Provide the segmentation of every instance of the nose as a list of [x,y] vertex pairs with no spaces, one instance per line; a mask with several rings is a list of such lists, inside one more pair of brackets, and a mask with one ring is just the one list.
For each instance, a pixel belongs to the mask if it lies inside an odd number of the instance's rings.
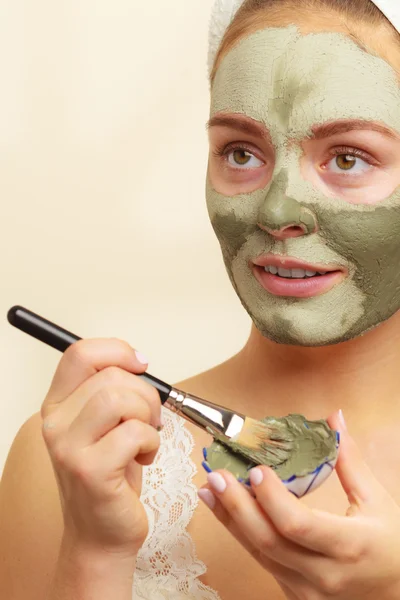
[[307,208],[301,205],[298,201],[287,194],[288,182],[288,174],[287,169],[282,169],[278,176],[274,179],[261,207],[260,206],[258,226],[280,241],[281,240],[308,235],[317,231],[318,227],[316,218],[312,212]]

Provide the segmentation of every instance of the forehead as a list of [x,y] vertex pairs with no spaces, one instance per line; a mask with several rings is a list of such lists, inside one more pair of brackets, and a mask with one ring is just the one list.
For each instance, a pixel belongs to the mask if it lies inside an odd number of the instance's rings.
[[304,137],[311,134],[312,126],[339,119],[361,119],[379,121],[400,132],[400,91],[396,73],[387,62],[364,51],[344,33],[316,33],[302,36],[294,25],[286,28],[271,28],[259,31],[244,39],[224,57],[216,74],[211,95],[211,117],[220,112],[241,113],[264,123],[273,135],[287,135],[291,137]]

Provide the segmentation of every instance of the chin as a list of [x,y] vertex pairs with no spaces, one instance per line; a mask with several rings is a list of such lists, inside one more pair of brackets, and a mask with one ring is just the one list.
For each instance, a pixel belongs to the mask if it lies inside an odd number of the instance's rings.
[[268,324],[256,318],[252,317],[253,323],[262,336],[277,344],[282,345],[313,348],[318,347],[322,347],[336,345],[349,341],[357,337],[363,336],[365,332],[361,332],[356,335],[349,333],[348,334],[332,335],[332,332],[325,331],[322,326],[318,333],[307,330],[293,330],[293,326],[289,323],[285,323],[284,319],[275,319],[274,325]]
[[262,336],[277,344],[300,347],[307,347],[311,348],[332,346],[342,344],[362,337],[377,329],[382,323],[373,324],[366,329],[361,328],[357,329],[354,328],[349,332],[334,336],[329,332],[324,332],[322,326],[318,335],[310,335],[310,332],[305,331],[301,332],[294,332],[288,323],[287,330],[282,322],[280,327],[273,327],[253,317],[252,318],[253,323]]
[[287,332],[278,333],[269,331],[255,324],[262,336],[277,344],[290,346],[315,348],[316,347],[324,347],[341,343],[343,340],[317,339],[313,339],[306,336],[295,336],[291,335]]

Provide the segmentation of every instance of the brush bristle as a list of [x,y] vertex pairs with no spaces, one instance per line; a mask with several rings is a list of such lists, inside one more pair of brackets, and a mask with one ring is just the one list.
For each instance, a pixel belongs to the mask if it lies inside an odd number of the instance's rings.
[[287,461],[294,447],[294,436],[289,433],[270,424],[268,425],[247,417],[241,432],[237,439],[226,444],[229,447],[235,452],[249,459],[256,464],[263,464],[275,467]]

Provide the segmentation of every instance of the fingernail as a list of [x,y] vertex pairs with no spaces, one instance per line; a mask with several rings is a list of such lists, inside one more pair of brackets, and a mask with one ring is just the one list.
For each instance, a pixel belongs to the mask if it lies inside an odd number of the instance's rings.
[[198,489],[198,494],[201,500],[212,510],[214,510],[216,503],[216,499],[214,495],[210,490],[206,489],[200,489],[199,491]]
[[262,482],[264,477],[263,478],[263,474],[262,470],[256,467],[251,470],[249,474],[250,479],[251,483],[255,486],[259,486]]
[[339,412],[339,418],[342,426],[345,431],[347,431],[347,426],[344,417],[342,409],[340,409]]
[[209,484],[213,489],[214,490],[219,493],[223,493],[225,490],[227,486],[225,481],[221,474],[217,473],[209,473],[207,477],[208,482]]
[[141,353],[139,351],[135,351],[136,357],[141,364],[149,364],[149,362],[145,356]]
[[159,432],[163,430],[165,426],[164,415],[163,417],[163,413],[161,410],[159,422],[159,427],[158,425],[157,429]]

